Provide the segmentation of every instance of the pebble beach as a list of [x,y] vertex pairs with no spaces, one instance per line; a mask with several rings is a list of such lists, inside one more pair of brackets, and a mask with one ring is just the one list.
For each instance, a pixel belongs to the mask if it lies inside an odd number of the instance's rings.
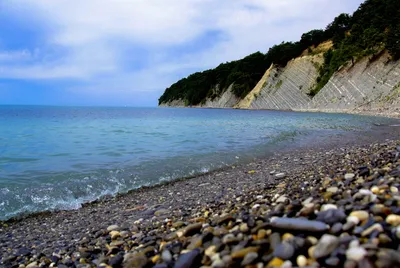
[[243,166],[231,167],[195,177],[131,191],[127,194],[102,199],[85,205],[80,210],[68,211],[45,212],[22,218],[16,218],[0,223],[0,267],[160,267],[385,267],[400,267],[400,143],[396,140],[387,140],[377,143],[337,146],[332,148],[304,149],[279,153]]

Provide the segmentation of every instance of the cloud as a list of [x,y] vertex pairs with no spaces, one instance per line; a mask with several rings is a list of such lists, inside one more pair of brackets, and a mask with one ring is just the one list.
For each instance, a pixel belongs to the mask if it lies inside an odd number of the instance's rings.
[[[20,18],[28,18],[38,24],[45,33],[41,47],[27,48],[23,50],[0,51],[0,78],[17,79],[40,79],[81,81],[81,85],[73,88],[94,93],[101,88],[106,89],[113,85],[126,91],[145,90],[162,90],[175,80],[194,71],[216,66],[221,62],[237,59],[258,50],[266,52],[270,46],[285,40],[297,40],[302,33],[315,28],[323,28],[337,15],[342,12],[353,12],[361,2],[360,0],[301,0],[283,0],[279,1],[265,0],[96,0],[75,1],[71,0],[17,0],[6,2],[2,8],[14,16]],[[0,36],[0,42],[8,36]]]

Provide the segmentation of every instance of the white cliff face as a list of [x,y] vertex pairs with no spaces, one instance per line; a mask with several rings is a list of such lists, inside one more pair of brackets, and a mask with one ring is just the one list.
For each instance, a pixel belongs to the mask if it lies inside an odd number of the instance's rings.
[[184,100],[174,100],[172,101],[167,103],[163,103],[158,106],[160,107],[185,107],[185,105]]
[[273,63],[271,66],[265,73],[261,79],[250,93],[243,99],[239,101],[239,102],[234,108],[244,109],[248,109],[250,106],[254,101],[259,96],[261,91],[269,78],[271,72],[274,68]]
[[318,68],[323,62],[322,54],[314,56],[305,56],[292,60],[286,67],[281,70],[277,68],[270,70],[269,76],[259,94],[254,97],[248,108],[255,109],[287,110],[302,111],[337,112],[359,113],[375,115],[381,115],[400,116],[400,61],[390,61],[389,55],[385,52],[373,61],[368,58],[363,59],[353,65],[350,63],[336,72],[325,87],[321,89],[319,93],[312,98],[308,94],[315,85],[318,74]]
[[328,112],[333,111],[358,113],[359,112],[373,114],[393,115],[396,116],[400,115],[400,61],[391,62],[388,53],[383,53],[378,59],[371,61],[367,58],[362,59],[353,66],[348,66],[341,69],[333,76],[325,87],[307,104],[294,107],[295,110],[325,111]]
[[259,94],[255,96],[248,108],[253,109],[290,110],[300,105],[305,105],[309,103],[311,99],[307,94],[314,86],[316,78],[318,75],[318,69],[324,60],[320,54],[315,56],[304,56],[290,61],[285,68],[281,69],[275,67],[270,70],[269,76],[266,80]]
[[233,85],[232,83],[221,96],[216,98],[213,100],[208,99],[203,105],[200,105],[200,107],[209,108],[231,108],[239,102],[239,98],[238,98],[232,93],[232,89]]

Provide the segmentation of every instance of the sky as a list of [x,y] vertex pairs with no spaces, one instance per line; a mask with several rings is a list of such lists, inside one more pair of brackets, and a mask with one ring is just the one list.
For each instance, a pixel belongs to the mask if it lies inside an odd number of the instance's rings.
[[167,87],[178,80],[194,72],[216,67],[221,63],[239,59],[257,51],[266,53],[270,47],[283,41],[298,41],[303,33],[313,29],[323,29],[340,13],[353,13],[363,1],[357,0],[152,0],[0,0],[0,104],[68,105],[109,106],[156,106],[159,98]]

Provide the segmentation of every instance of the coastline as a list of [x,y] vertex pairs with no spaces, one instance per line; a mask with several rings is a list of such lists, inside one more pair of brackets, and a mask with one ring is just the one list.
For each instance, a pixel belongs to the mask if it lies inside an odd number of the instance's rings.
[[[338,147],[348,147],[356,144],[364,146],[371,142],[375,142],[387,140],[396,140],[396,136],[400,137],[400,125],[374,125],[374,128],[370,129],[365,133],[361,131],[351,133],[344,136],[345,140],[342,140],[341,136],[331,137],[331,140],[323,143],[320,141],[310,140],[302,144],[294,144],[289,147],[285,147],[275,148],[279,151],[267,156],[262,156],[254,157],[250,163],[244,163],[238,165],[240,167],[260,161],[267,161],[278,156],[282,153],[287,154],[291,154],[295,152],[299,153],[305,151],[314,150],[318,152],[324,150],[330,150]],[[128,195],[133,195],[136,191],[148,190],[176,183],[177,182],[193,179],[203,176],[212,175],[218,172],[223,172],[231,169],[231,166],[227,166],[202,173],[178,178],[168,181],[164,181],[151,185],[135,188],[123,193],[118,193],[115,195],[107,195],[94,200],[82,203],[80,208],[76,209],[54,210],[47,210],[28,213],[23,213],[4,220],[0,220],[0,225],[18,222],[30,218],[39,217],[43,215],[49,215],[65,211],[74,211],[100,203],[107,202],[114,199]],[[215,108],[195,107],[193,108],[212,109],[236,109],[234,108]],[[286,110],[282,112],[298,112],[296,111]],[[267,110],[270,111],[277,111],[275,110]],[[362,134],[368,134],[365,136]]]
[[[334,141],[305,148],[287,148],[267,158],[257,160],[248,164],[232,168],[226,168],[200,175],[133,190],[127,193],[85,204],[81,209],[69,211],[43,212],[35,214],[19,219],[11,219],[5,222],[0,222],[0,244],[2,249],[0,262],[7,266],[17,261],[25,263],[35,262],[32,258],[40,253],[50,259],[58,250],[63,252],[61,259],[74,253],[79,252],[79,248],[91,242],[99,242],[100,252],[108,251],[106,245],[110,246],[111,241],[107,230],[109,226],[116,225],[130,234],[119,247],[119,252],[124,251],[128,252],[133,248],[127,249],[126,242],[132,238],[131,243],[135,244],[135,235],[140,234],[141,239],[145,239],[155,233],[161,232],[165,235],[171,231],[161,226],[167,218],[182,221],[186,224],[191,222],[193,218],[202,214],[201,210],[205,207],[211,207],[217,211],[224,209],[234,204],[237,197],[254,198],[254,192],[261,191],[273,194],[285,180],[287,184],[289,178],[296,180],[302,174],[313,173],[322,168],[333,159],[339,160],[348,154],[355,155],[355,161],[361,164],[366,153],[372,154],[381,146],[394,146],[398,141],[384,141],[388,139],[399,138],[400,128],[382,127],[377,133],[358,137],[349,137],[344,141]],[[277,179],[276,174],[281,172],[285,173],[285,179]],[[382,142],[386,145],[379,145],[375,142]]]
[[329,110],[307,109],[282,110],[268,109],[250,109],[246,108],[228,107],[214,107],[194,106],[190,107],[184,106],[171,106],[162,104],[157,107],[160,108],[185,108],[208,109],[231,109],[238,110],[261,111],[287,112],[311,113],[323,113],[344,114],[359,115],[368,116],[383,117],[396,119],[400,119],[400,109],[396,112],[392,111],[388,111],[384,109],[380,110],[367,110],[347,109],[337,110],[333,109]]

